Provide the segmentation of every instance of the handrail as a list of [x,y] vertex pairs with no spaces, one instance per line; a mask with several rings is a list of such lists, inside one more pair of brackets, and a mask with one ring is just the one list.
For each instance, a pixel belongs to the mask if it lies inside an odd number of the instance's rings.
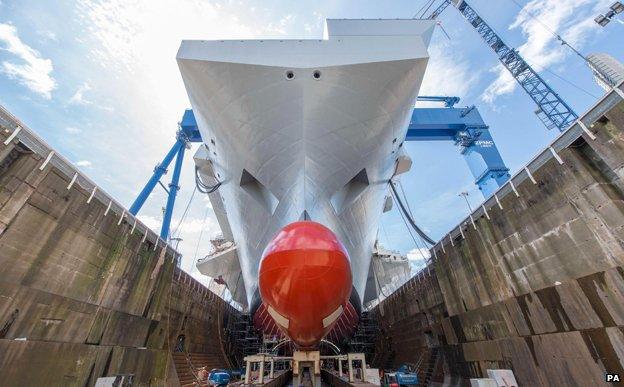
[[195,371],[196,367],[195,368],[191,361],[190,354],[185,350],[183,350],[183,352],[191,373],[197,384],[200,386],[202,385],[202,382]]

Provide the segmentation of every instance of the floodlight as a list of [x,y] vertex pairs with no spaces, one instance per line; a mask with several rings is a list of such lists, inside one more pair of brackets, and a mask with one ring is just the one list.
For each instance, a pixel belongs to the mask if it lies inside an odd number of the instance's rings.
[[624,10],[624,4],[620,3],[622,2],[617,1],[610,6],[610,9],[617,14],[622,13]]
[[596,23],[603,27],[607,25],[610,21],[610,19],[601,14],[594,19]]

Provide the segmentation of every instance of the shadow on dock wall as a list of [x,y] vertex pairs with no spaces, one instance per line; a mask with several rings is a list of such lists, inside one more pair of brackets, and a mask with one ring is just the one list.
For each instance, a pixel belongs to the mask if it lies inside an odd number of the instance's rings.
[[[7,386],[93,386],[98,377],[119,374],[134,374],[134,385],[177,385],[171,354],[181,333],[185,336],[185,351],[212,354],[222,367],[229,366],[220,336],[224,313],[237,313],[214,294],[176,267],[176,253],[168,247],[156,246],[124,220],[119,223],[119,214],[107,213],[107,204],[95,199],[87,203],[90,193],[77,185],[67,189],[71,179],[52,165],[40,171],[43,158],[13,140],[9,145],[0,145],[0,384]],[[0,141],[4,141],[8,135],[2,131]]]
[[373,366],[394,368],[404,363],[420,364],[420,379],[431,384],[487,376],[487,369],[498,368],[512,369],[520,386],[585,386],[605,384],[605,372],[624,374],[624,169],[624,103],[619,102],[599,119],[591,129],[598,139],[580,138],[559,153],[563,164],[552,158],[532,173],[537,183],[527,179],[517,186],[518,196],[510,193],[501,199],[502,209],[497,206],[488,208],[489,220],[484,216],[462,225],[463,237],[444,241],[444,252],[438,248],[434,263],[374,309],[380,329]]

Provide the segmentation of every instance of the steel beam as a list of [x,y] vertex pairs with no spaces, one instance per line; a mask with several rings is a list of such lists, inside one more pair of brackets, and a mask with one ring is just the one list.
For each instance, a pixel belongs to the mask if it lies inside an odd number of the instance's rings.
[[186,147],[184,143],[178,150],[175,164],[171,181],[169,185],[169,189],[168,198],[162,223],[160,237],[167,242],[170,229],[170,225],[172,218],[173,210],[175,203],[176,197],[180,187],[179,182],[183,160]]
[[132,215],[136,215],[139,212],[146,200],[152,192],[154,188],[161,178],[167,171],[167,169],[174,157],[179,154],[180,150],[185,148],[186,143],[182,137],[178,136],[177,140],[173,146],[161,162],[155,168],[152,176],[139,194],[130,208],[129,211]]

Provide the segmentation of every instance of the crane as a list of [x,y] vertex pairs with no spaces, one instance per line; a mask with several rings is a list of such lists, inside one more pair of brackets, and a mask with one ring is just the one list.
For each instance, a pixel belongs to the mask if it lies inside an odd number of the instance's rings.
[[536,115],[548,129],[556,128],[562,132],[578,119],[578,115],[573,110],[542,78],[522,57],[518,51],[507,46],[496,33],[465,0],[444,0],[432,13],[427,19],[435,19],[451,4],[458,9],[462,15],[474,28],[487,44],[496,54],[499,60],[507,69],[529,96],[537,105]]
[[452,96],[454,97],[446,96],[418,96],[417,99],[418,101],[439,102],[443,102],[445,107],[452,107],[459,102],[460,98],[458,97]]
[[506,166],[489,131],[489,126],[485,124],[477,108],[473,106],[462,108],[453,107],[461,100],[455,96],[418,96],[418,101],[430,101],[444,103],[444,108],[429,108],[415,107],[407,131],[405,141],[451,141],[460,148],[460,152],[464,158],[475,180],[475,183],[486,199],[492,194],[510,178],[509,170]]

